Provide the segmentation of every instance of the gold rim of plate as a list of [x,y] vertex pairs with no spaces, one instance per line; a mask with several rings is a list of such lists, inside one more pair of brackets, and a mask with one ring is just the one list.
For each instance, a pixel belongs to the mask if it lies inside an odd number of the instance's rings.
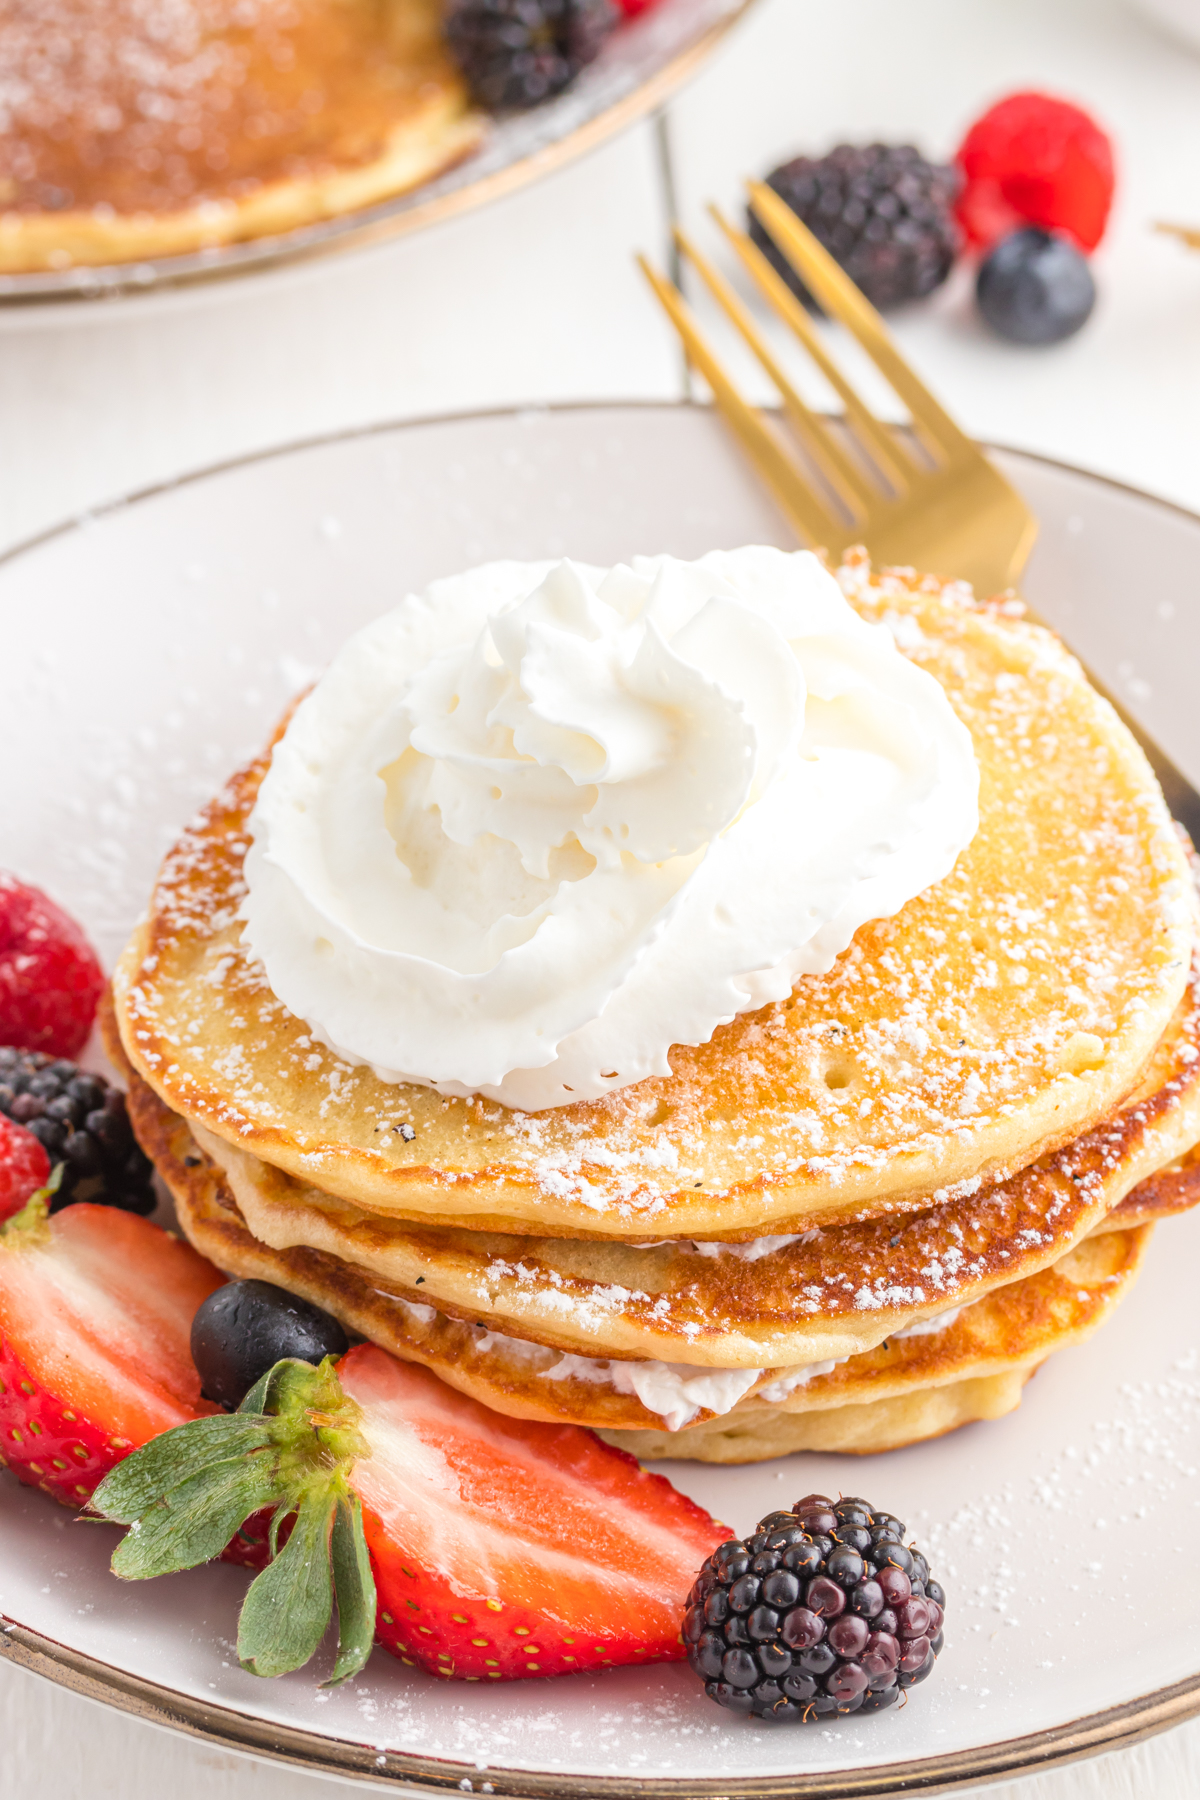
[[[930,1795],[997,1781],[1122,1750],[1200,1715],[1200,1670],[1181,1681],[1104,1710],[1032,1734],[913,1761],[827,1771],[701,1781],[672,1778],[577,1776],[490,1767],[477,1778],[460,1763],[330,1737],[199,1700],[126,1672],[0,1615],[0,1667],[13,1663],[82,1696],[143,1720],[236,1752],[367,1784],[459,1793],[479,1792],[485,1779],[498,1800],[704,1800],[886,1800],[903,1795]],[[328,444],[448,423],[507,417],[530,410],[548,414],[644,409],[712,412],[711,407],[696,401],[563,402],[529,409],[497,407],[354,427],[251,453],[159,483],[104,504],[82,521],[72,518],[0,553],[0,567],[56,538],[78,530],[106,515],[218,474]],[[1200,512],[1073,464],[1025,450],[1010,450],[1028,461],[1083,477],[1103,488],[1135,497],[1200,527]],[[986,449],[1006,451],[1012,447],[988,443]]]
[[208,250],[125,263],[0,275],[0,308],[34,307],[39,304],[129,297],[253,273],[377,243],[441,223],[518,190],[562,168],[655,111],[697,72],[726,34],[753,6],[756,0],[727,0],[727,11],[707,24],[627,93],[595,111],[554,141],[537,143],[485,175],[470,179],[471,158],[456,169],[372,206],[314,222],[278,236],[254,238]]
[[888,1796],[940,1793],[1057,1766],[1126,1748],[1200,1715],[1200,1674],[1115,1707],[1025,1736],[930,1757],[865,1767],[727,1779],[582,1776],[494,1767],[464,1781],[464,1764],[331,1737],[205,1702],[120,1670],[23,1627],[0,1619],[0,1664],[11,1662],[79,1694],[142,1720],[233,1750],[320,1773],[372,1783],[459,1793],[481,1790],[483,1780],[498,1800],[716,1800],[887,1800]]

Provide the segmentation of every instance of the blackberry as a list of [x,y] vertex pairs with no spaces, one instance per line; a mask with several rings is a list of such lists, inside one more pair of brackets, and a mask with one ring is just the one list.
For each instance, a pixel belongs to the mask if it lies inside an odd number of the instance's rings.
[[443,25],[447,42],[477,101],[492,112],[531,108],[564,90],[596,55],[621,15],[613,0],[449,0]]
[[22,1126],[41,1142],[53,1164],[62,1164],[61,1182],[49,1205],[52,1212],[82,1200],[144,1215],[152,1213],[157,1203],[152,1184],[153,1166],[135,1141],[127,1113],[125,1095],[97,1075],[83,1072],[72,1061],[18,1048],[0,1047],[0,1112]]
[[[929,294],[947,279],[960,239],[952,210],[961,177],[955,168],[927,162],[912,145],[891,146],[877,143],[862,147],[841,144],[821,159],[799,157],[775,169],[766,182],[804,222],[875,307],[883,311]],[[820,311],[811,294],[751,210],[749,217],[750,236],[810,310]]]
[[[683,1620],[683,1638],[689,1661],[711,1699],[733,1711],[808,1722],[836,1714],[881,1710],[930,1673],[943,1644],[944,1590],[930,1578],[924,1557],[902,1545],[904,1524],[859,1498],[836,1500],[808,1494],[788,1513],[776,1512],[763,1519],[750,1539],[724,1542],[704,1564],[689,1595]],[[862,1552],[834,1535],[849,1531],[868,1533],[872,1546]]]

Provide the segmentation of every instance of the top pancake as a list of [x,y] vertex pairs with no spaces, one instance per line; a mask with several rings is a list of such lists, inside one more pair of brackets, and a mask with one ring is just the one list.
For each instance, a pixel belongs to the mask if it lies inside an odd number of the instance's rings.
[[441,0],[178,0],[159,8],[139,0],[0,0],[0,270],[27,270],[162,256],[288,229],[401,192],[462,156],[478,141],[481,125],[441,37]]
[[733,1020],[704,1045],[671,1051],[673,1072],[589,1102],[532,1115],[381,1080],[330,1053],[278,1002],[241,948],[237,914],[247,819],[268,759],[259,759],[204,811],[166,859],[150,908],[113,978],[117,1019],[128,1058],[170,1107],[258,1157],[359,1206],[404,1218],[561,1236],[745,1238],[919,1207],[953,1187],[965,1193],[1022,1167],[1085,1131],[1133,1089],[1184,991],[1195,917],[1186,862],[1151,772],[1134,741],[1051,634],[965,597],[964,589],[890,575],[872,582],[861,565],[842,574],[853,604],[890,625],[904,651],[939,679],[973,736],[981,771],[981,828],[951,876],[888,920],[866,925],[828,975],[803,978],[788,1000]]

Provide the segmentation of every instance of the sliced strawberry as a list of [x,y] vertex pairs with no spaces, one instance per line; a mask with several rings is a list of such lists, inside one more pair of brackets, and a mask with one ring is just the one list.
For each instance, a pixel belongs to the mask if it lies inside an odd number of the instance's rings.
[[344,1680],[364,1667],[376,1634],[388,1649],[436,1674],[469,1680],[535,1677],[613,1665],[683,1658],[681,1623],[686,1596],[702,1564],[729,1533],[695,1504],[584,1429],[509,1419],[445,1386],[434,1375],[365,1344],[316,1367],[286,1358],[264,1373],[234,1414],[192,1421],[153,1440],[112,1471],[93,1496],[95,1514],[134,1527],[113,1555],[114,1573],[139,1580],[197,1565],[222,1553],[241,1524],[258,1536],[264,1510],[290,1523],[290,1535],[248,1590],[238,1627],[238,1656],[249,1671],[271,1677],[303,1666],[319,1647],[337,1601],[338,1655],[330,1681]]
[[378,1636],[389,1649],[439,1675],[494,1679],[557,1674],[621,1663],[678,1659],[685,1654],[679,1634],[682,1605],[701,1563],[729,1534],[690,1500],[585,1429],[506,1418],[450,1388],[425,1370],[366,1345],[352,1349],[337,1368],[345,1392],[360,1404],[372,1457],[356,1465],[350,1481],[360,1497],[379,1595]]
[[191,1320],[200,1302],[225,1279],[193,1250],[144,1218],[83,1202],[47,1218],[44,1202],[35,1200],[0,1231],[0,1454],[23,1482],[39,1485],[68,1505],[78,1506],[122,1457],[157,1434],[217,1409],[203,1399],[189,1347]]
[[0,1113],[0,1223],[19,1212],[35,1191],[46,1185],[51,1173],[50,1160],[44,1148],[35,1136]]

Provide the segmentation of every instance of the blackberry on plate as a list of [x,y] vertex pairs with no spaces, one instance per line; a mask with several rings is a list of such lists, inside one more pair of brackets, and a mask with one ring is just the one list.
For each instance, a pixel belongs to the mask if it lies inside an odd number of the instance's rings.
[[[955,168],[927,162],[913,146],[876,144],[859,147],[841,144],[823,158],[799,157],[775,169],[766,182],[804,222],[875,307],[883,311],[929,294],[948,277],[960,238],[952,210],[961,177]],[[750,236],[810,310],[820,308],[752,210],[749,215]]]
[[[833,1715],[881,1710],[930,1673],[941,1648],[945,1595],[920,1553],[903,1545],[904,1524],[859,1498],[806,1495],[789,1511],[768,1514],[749,1538],[727,1540],[707,1559],[688,1597],[682,1630],[688,1659],[712,1700],[736,1712],[808,1722]],[[869,1541],[860,1549],[859,1533]]]
[[446,40],[477,101],[492,112],[531,108],[564,90],[596,55],[621,16],[613,0],[448,0],[444,24]]
[[156,1208],[152,1165],[136,1142],[127,1113],[125,1095],[99,1076],[83,1071],[72,1061],[14,1047],[0,1047],[0,1112],[24,1128],[42,1143],[52,1164],[62,1164],[61,1182],[50,1202],[51,1213],[75,1202],[88,1201],[148,1216]]

